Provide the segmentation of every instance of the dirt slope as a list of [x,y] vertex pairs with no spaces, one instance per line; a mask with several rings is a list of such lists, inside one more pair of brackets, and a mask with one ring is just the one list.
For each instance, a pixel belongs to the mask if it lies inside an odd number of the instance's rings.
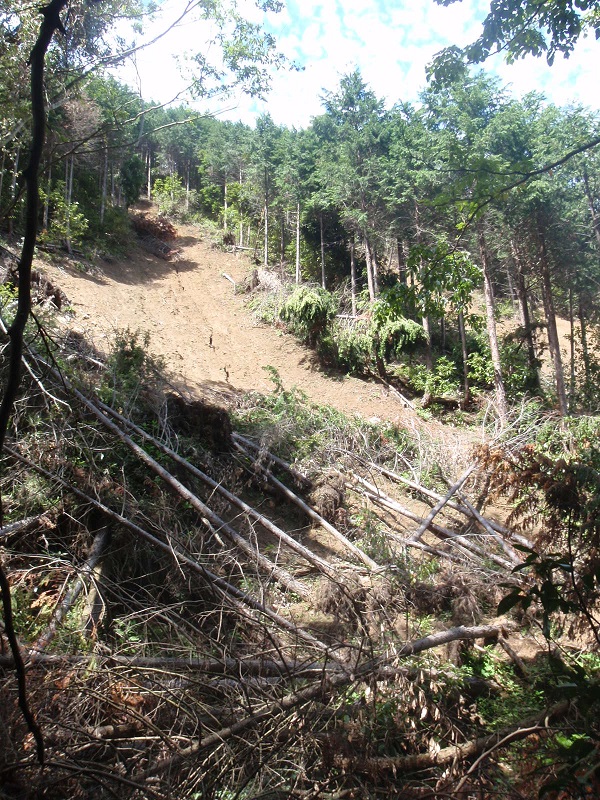
[[196,228],[182,226],[177,244],[182,249],[180,261],[173,263],[165,262],[136,247],[131,257],[118,263],[104,263],[90,274],[71,267],[48,266],[44,270],[50,280],[65,292],[75,313],[69,324],[90,338],[100,349],[104,349],[117,330],[127,328],[150,332],[150,352],[163,356],[178,385],[187,387],[189,391],[228,404],[241,391],[269,392],[274,387],[264,367],[271,365],[277,369],[286,387],[298,386],[315,402],[330,405],[346,413],[356,413],[367,418],[375,417],[433,436],[441,446],[456,452],[473,444],[472,436],[433,422],[424,423],[413,411],[407,409],[382,386],[346,376],[328,376],[319,366],[312,352],[298,343],[293,336],[258,322],[245,305],[246,295],[235,294],[233,284],[222,275],[226,273],[239,283],[250,273],[251,265],[246,255],[221,252],[200,239]]
[[315,401],[326,403],[345,411],[399,421],[405,414],[399,402],[387,396],[385,388],[372,385],[354,378],[325,376],[310,350],[302,346],[290,335],[259,323],[245,307],[245,296],[235,294],[233,284],[222,276],[224,272],[239,282],[250,272],[250,263],[244,255],[220,252],[198,238],[192,227],[181,228],[177,244],[182,248],[181,259],[174,263],[165,262],[137,248],[129,259],[116,263],[104,263],[90,274],[71,267],[44,266],[44,273],[65,292],[75,313],[72,324],[103,349],[118,329],[139,329],[150,333],[150,351],[164,356],[171,372],[193,391],[222,393],[226,397],[236,390],[270,392],[272,383],[263,367],[271,365],[277,368],[286,387],[299,386]]

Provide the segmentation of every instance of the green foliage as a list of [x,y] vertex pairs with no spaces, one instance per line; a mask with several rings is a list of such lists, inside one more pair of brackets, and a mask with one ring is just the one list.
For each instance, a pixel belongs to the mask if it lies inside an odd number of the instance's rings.
[[334,319],[337,309],[336,299],[333,294],[319,287],[304,285],[294,290],[284,303],[280,312],[280,317],[288,324],[292,331],[307,343],[314,346]]
[[415,392],[421,394],[429,394],[435,397],[456,396],[460,391],[458,370],[454,361],[446,356],[441,356],[436,360],[432,371],[423,365],[415,364],[402,368],[403,375],[408,381]]
[[221,187],[214,184],[208,184],[200,189],[196,194],[196,200],[200,213],[212,219],[218,219],[223,209],[223,196]]
[[97,227],[95,242],[98,252],[122,256],[126,254],[131,244],[131,226],[129,218],[124,209],[109,205],[105,210],[104,220],[102,224]]
[[185,207],[186,191],[180,178],[176,175],[171,175],[164,178],[157,178],[154,183],[153,188],[153,196],[158,205],[159,212],[164,215],[177,218],[185,213]]
[[[501,359],[503,379],[508,397],[516,400],[532,390],[536,384],[528,363],[525,349],[520,342],[514,340],[511,336],[507,336],[501,344]],[[468,375],[470,383],[473,389],[485,390],[494,387],[494,371],[488,339],[484,331],[476,331],[469,336]]]
[[[436,56],[430,71],[438,80],[455,80],[461,73],[459,67],[467,63],[481,63],[492,53],[505,51],[508,63],[530,54],[536,56],[545,55],[547,63],[551,66],[557,53],[568,55],[573,49],[580,36],[591,29],[595,32],[596,38],[600,37],[600,20],[597,0],[551,0],[541,3],[534,0],[508,0],[504,3],[492,4],[489,12],[484,21],[481,35],[475,42],[462,49],[455,46],[446,49]],[[457,0],[435,0],[441,5],[449,5]]]
[[[81,244],[89,226],[88,219],[79,211],[80,205],[76,200],[68,204],[64,181],[58,181],[48,196],[49,210],[49,222],[48,229],[42,232],[39,237],[40,243],[64,244]],[[45,194],[41,192],[42,200],[46,199]]]
[[511,523],[518,521],[525,527],[540,526],[535,549],[524,549],[526,557],[517,571],[526,571],[530,579],[529,588],[507,584],[509,591],[500,604],[500,612],[505,612],[516,606],[528,608],[535,603],[542,609],[544,635],[550,637],[557,612],[576,615],[585,620],[598,641],[600,630],[592,612],[600,597],[600,568],[598,557],[600,546],[600,449],[598,443],[599,422],[593,418],[565,421],[561,427],[548,422],[539,429],[536,441],[507,456],[501,450],[489,455],[489,465],[495,465],[493,484],[496,491],[506,494],[514,506]]
[[133,205],[139,198],[140,192],[146,181],[146,173],[145,166],[141,159],[137,154],[133,154],[122,163],[120,171],[121,184],[127,207]]
[[162,363],[148,353],[150,338],[149,333],[143,333],[138,330],[133,331],[128,328],[117,333],[108,360],[108,369],[102,384],[97,392],[103,401],[117,407],[128,409],[136,406],[142,388],[152,384]]
[[376,344],[377,352],[382,359],[391,360],[400,354],[411,350],[426,340],[426,335],[422,326],[399,313],[399,309],[389,294],[384,295],[372,305],[372,316],[371,329],[373,338]]
[[407,310],[421,317],[426,316],[441,318],[447,315],[449,311],[466,311],[470,303],[473,290],[481,283],[482,275],[480,268],[473,262],[469,254],[457,249],[441,239],[433,247],[417,243],[411,247],[407,263],[407,273],[412,279],[404,283],[398,283],[383,295],[390,306]]
[[376,453],[384,461],[389,458],[393,464],[399,452],[406,453],[410,446],[408,438],[400,429],[388,424],[374,424],[357,417],[349,417],[328,406],[312,404],[299,388],[285,389],[277,370],[272,367],[266,367],[275,388],[270,395],[249,395],[244,404],[233,416],[234,427],[244,433],[264,441],[270,450],[289,462],[305,460],[328,467],[348,450],[352,450],[357,457],[362,452]]

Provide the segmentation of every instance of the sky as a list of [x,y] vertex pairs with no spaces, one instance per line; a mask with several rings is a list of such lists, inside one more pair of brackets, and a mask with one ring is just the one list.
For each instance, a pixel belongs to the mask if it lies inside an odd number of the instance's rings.
[[[432,0],[288,0],[280,14],[258,12],[252,0],[237,0],[238,9],[254,21],[260,22],[276,37],[279,51],[303,69],[296,71],[280,68],[273,71],[271,91],[265,102],[239,95],[199,104],[200,110],[218,114],[223,119],[239,120],[252,125],[257,116],[268,111],[276,123],[301,128],[308,126],[312,117],[322,113],[321,97],[325,91],[336,91],[341,76],[358,68],[370,88],[389,105],[399,102],[418,103],[419,92],[426,86],[426,66],[439,50],[453,44],[462,46],[476,39],[488,7],[486,0],[464,0],[447,7],[439,6]],[[498,55],[488,60],[485,69],[496,74],[516,97],[531,91],[539,91],[556,105],[580,104],[598,110],[598,66],[600,43],[589,37],[581,40],[569,60],[558,56],[550,68],[543,58],[528,57],[508,66]],[[180,102],[188,100],[182,92],[187,83],[180,77],[175,61],[185,60],[187,51],[204,50],[203,44],[210,35],[207,25],[190,16],[159,41],[136,55],[134,65],[131,61],[120,70],[119,77],[140,88],[145,99],[166,103],[177,96]],[[163,17],[147,33],[151,36],[165,29],[165,20],[174,20],[186,0],[165,0]]]

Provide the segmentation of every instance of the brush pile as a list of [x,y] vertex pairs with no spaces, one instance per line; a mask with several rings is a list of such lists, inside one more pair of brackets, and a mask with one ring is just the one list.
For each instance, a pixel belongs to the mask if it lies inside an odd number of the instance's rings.
[[[277,387],[272,398],[245,397],[232,415],[173,386],[135,333],[125,332],[107,358],[71,335],[43,355],[31,348],[26,356],[26,384],[4,459],[2,489],[5,525],[0,534],[0,553],[11,584],[16,631],[25,665],[28,699],[43,739],[45,770],[38,769],[39,750],[19,711],[13,658],[3,642],[0,796],[28,798],[342,798],[470,796],[503,776],[499,743],[526,740],[516,759],[527,753],[529,736],[548,737],[553,722],[574,716],[573,705],[532,692],[533,678],[516,649],[515,621],[495,617],[503,581],[527,589],[526,572],[513,573],[531,543],[482,510],[488,477],[476,462],[460,464],[458,474],[444,475],[442,465],[427,485],[414,465],[423,460],[422,446],[405,434],[310,406],[300,393]],[[484,662],[519,686],[520,716],[500,714],[508,682],[477,666]],[[526,794],[539,778],[520,766],[514,780]]]

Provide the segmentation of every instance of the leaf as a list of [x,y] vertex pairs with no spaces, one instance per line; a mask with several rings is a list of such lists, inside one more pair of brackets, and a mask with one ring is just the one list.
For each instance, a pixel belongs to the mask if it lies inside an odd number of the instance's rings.
[[506,613],[522,601],[526,597],[522,595],[520,590],[515,590],[515,591],[504,597],[500,602],[498,606],[497,613],[498,615],[502,615]]

